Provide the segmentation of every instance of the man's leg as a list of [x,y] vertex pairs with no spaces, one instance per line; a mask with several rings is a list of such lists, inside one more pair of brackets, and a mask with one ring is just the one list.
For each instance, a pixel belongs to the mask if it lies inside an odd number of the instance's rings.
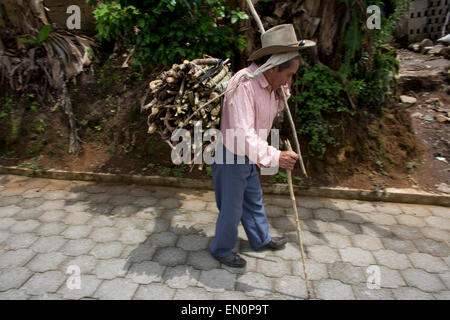
[[212,164],[212,169],[216,200],[217,206],[219,210],[218,220],[217,218],[215,237],[210,249],[211,254],[218,258],[224,258],[231,255],[232,251],[236,244],[238,237],[238,228],[242,215],[243,209],[244,193],[247,186],[247,179],[251,170],[251,164]]
[[243,203],[243,214],[241,220],[251,246],[255,250],[269,243],[271,239],[269,235],[269,223],[264,208],[262,197],[262,192],[256,165],[253,164],[250,176],[249,175],[247,188],[245,189]]

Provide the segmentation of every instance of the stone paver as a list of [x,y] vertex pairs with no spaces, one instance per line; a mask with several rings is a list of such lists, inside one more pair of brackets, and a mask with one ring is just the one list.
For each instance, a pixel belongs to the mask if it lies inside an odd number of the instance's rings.
[[266,258],[257,260],[257,272],[269,277],[282,277],[291,273],[291,261],[284,261],[280,258],[271,256]]
[[123,278],[117,278],[110,280],[106,280],[102,282],[94,294],[94,297],[101,299],[110,300],[128,300],[132,299],[139,285],[133,282],[132,280]]
[[66,277],[62,272],[58,271],[49,271],[42,273],[35,273],[23,286],[27,293],[31,295],[42,295],[48,293],[55,293],[58,289],[64,282]]
[[10,249],[16,250],[17,249],[22,249],[31,247],[32,244],[38,240],[38,238],[35,234],[31,233],[24,233],[22,234],[15,234],[10,236],[5,242],[6,246]]
[[[264,202],[272,236],[286,236],[289,241],[281,251],[252,251],[243,227],[239,227],[239,240],[234,250],[247,260],[247,268],[233,268],[220,264],[209,252],[218,212],[213,192],[148,186],[52,180],[0,175],[0,299],[76,299],[190,299],[195,300],[228,299],[241,300],[264,299],[306,299],[306,283],[290,199],[285,196],[264,195]],[[309,283],[313,299],[431,299],[448,300],[450,296],[450,247],[450,209],[446,207],[302,197],[297,197]],[[370,289],[369,267],[379,267],[379,289]],[[72,268],[80,270],[80,289],[68,287]]]
[[77,300],[85,298],[94,298],[94,293],[102,282],[102,280],[98,279],[93,275],[88,275],[80,274],[80,287],[78,288],[66,285],[64,285],[59,289],[57,293],[64,299]]
[[439,277],[431,273],[426,272],[422,270],[410,269],[401,271],[401,272],[408,286],[416,287],[422,291],[429,292],[438,292],[446,290],[446,289]]
[[199,280],[200,275],[200,271],[188,266],[180,265],[173,267],[167,268],[167,269],[163,277],[164,281],[168,286],[172,288],[181,289],[197,285]]
[[169,248],[164,248],[158,249],[153,258],[153,260],[161,264],[161,265],[170,266],[175,266],[180,264],[180,265],[185,263],[187,255],[187,252],[179,248],[167,247]]
[[340,258],[337,250],[324,245],[314,245],[316,246],[311,246],[307,248],[308,253],[307,254],[308,257],[320,263],[333,263],[340,260]]
[[393,294],[395,298],[395,299],[402,300],[433,300],[434,298],[432,294],[424,292],[416,288],[412,287],[400,287],[402,288],[395,289],[393,290]]
[[13,269],[7,269],[0,272],[0,291],[4,291],[12,289],[18,289],[31,277],[32,273],[29,269],[21,267]]
[[394,251],[390,250],[379,250],[372,253],[374,254],[376,261],[377,259],[378,264],[383,265],[389,268],[398,270],[402,270],[412,266],[405,254],[398,253]]
[[163,247],[172,247],[176,244],[178,237],[175,233],[171,232],[163,232],[159,233],[154,233],[148,238],[146,242],[151,245],[158,248]]
[[430,239],[416,239],[418,240],[414,240],[414,243],[418,249],[419,252],[423,253],[427,253],[435,256],[444,257],[448,257],[450,252],[450,250],[448,242],[437,241]]
[[123,250],[124,246],[122,243],[118,242],[109,242],[107,243],[100,243],[98,244],[91,250],[90,254],[94,256],[95,258],[100,259],[107,259],[116,258],[120,257]]
[[389,289],[369,289],[366,284],[361,284],[352,287],[356,299],[361,300],[393,300],[394,298],[391,290]]
[[419,268],[424,270],[430,273],[435,273],[444,272],[449,270],[449,268],[445,262],[441,258],[432,256],[428,254],[414,252],[408,255],[409,258],[415,268]]
[[69,256],[76,256],[88,254],[93,247],[94,247],[96,243],[89,239],[78,239],[76,240],[68,240],[64,246],[61,249],[64,253],[65,254]]
[[165,266],[161,266],[157,263],[150,261],[145,261],[143,262],[134,264],[129,270],[127,277],[134,281],[135,283],[140,284],[145,284],[143,285],[149,284],[153,282],[158,282],[162,281],[162,276],[165,270]]
[[94,271],[92,272],[100,279],[108,279],[110,280],[119,277],[123,277],[126,275],[128,267],[125,259],[109,259],[107,260],[102,260],[98,262]]
[[79,267],[81,275],[82,274],[91,274],[94,269],[95,268],[98,261],[97,260],[94,256],[88,255],[79,255],[81,256],[73,257],[68,257],[63,264],[62,269],[64,272],[68,272],[67,271],[70,266],[75,266]]
[[[306,271],[308,275],[308,279],[311,280],[320,280],[325,279],[329,277],[329,274],[327,270],[327,264],[315,262],[307,258],[306,263]],[[303,262],[301,261],[296,261],[292,263],[293,267],[293,270],[292,274],[296,276],[298,275],[299,276],[303,279],[305,279],[303,267]]]
[[173,299],[176,300],[212,300],[214,296],[213,293],[208,292],[204,289],[195,287],[187,287],[189,288],[182,289],[178,289]]
[[99,228],[94,230],[90,235],[89,237],[96,242],[109,242],[114,241],[118,239],[120,235],[120,230],[115,228],[107,227],[102,227],[104,228]]
[[379,238],[363,234],[357,234],[359,235],[354,235],[351,237],[353,245],[356,247],[363,249],[372,251],[373,250],[377,250],[382,249],[384,248],[382,243],[380,239]]
[[4,253],[0,255],[0,269],[5,270],[11,268],[23,266],[37,254],[32,250],[30,249],[19,249],[17,250],[9,250]]
[[48,222],[50,223],[40,224],[42,225],[33,231],[38,235],[43,237],[47,237],[56,236],[62,233],[68,226],[62,223],[56,222]]
[[140,285],[136,293],[134,298],[138,300],[172,300],[176,292],[176,289],[171,288],[166,285],[159,283],[153,283],[146,285]]
[[400,271],[395,270],[388,268],[384,266],[380,266],[380,288],[397,288],[403,286],[407,285],[406,284],[401,275]]
[[419,217],[418,217],[407,215],[401,215],[396,217],[397,221],[398,219],[399,224],[418,228],[426,226],[425,220]]
[[274,283],[274,279],[270,278],[258,273],[248,272],[243,275],[237,278],[236,289],[243,292],[248,295],[259,298],[261,298],[273,292]]
[[432,216],[424,219],[426,223],[430,226],[435,228],[449,231],[450,229],[450,219],[440,217]]
[[331,279],[338,280],[345,284],[355,284],[364,283],[366,280],[365,269],[360,267],[356,267],[349,263],[343,262],[336,262],[332,264],[328,264],[328,272]]
[[204,287],[207,291],[214,292],[223,292],[227,290],[233,290],[235,283],[236,275],[226,270],[222,269],[211,269],[213,270],[203,271],[202,270],[199,281],[199,286]]
[[208,270],[221,267],[220,266],[220,262],[219,262],[211,256],[211,255],[208,251],[202,250],[203,251],[199,251],[189,252],[187,260],[187,264],[192,266],[197,269],[202,270]]
[[76,226],[71,226],[66,229],[62,234],[66,239],[82,239],[88,237],[92,229],[92,227],[88,225],[74,225]]
[[30,270],[34,272],[44,272],[48,271],[57,270],[59,265],[66,259],[66,256],[59,252],[50,252],[48,253],[41,253],[37,255],[25,266]]
[[437,241],[449,241],[450,237],[450,232],[445,230],[442,230],[431,227],[423,227],[425,228],[421,228],[421,231],[426,238],[431,239]]
[[126,259],[130,263],[138,263],[152,260],[153,256],[156,252],[156,248],[154,246],[143,244],[138,245],[140,246],[131,245],[122,251],[122,253],[121,257]]
[[179,247],[187,251],[196,251],[205,249],[208,247],[209,239],[203,236],[197,235],[181,235],[177,243],[177,247]]
[[285,276],[275,281],[275,291],[281,294],[286,295],[295,299],[307,299],[307,293],[305,280],[298,277],[292,276]]
[[387,237],[382,239],[383,244],[386,249],[395,251],[401,253],[410,253],[418,251],[412,241],[408,240],[405,240],[397,238],[391,238]]
[[333,300],[351,300],[355,299],[351,285],[344,284],[337,280],[327,279],[325,280],[318,281],[314,283],[316,296],[318,299]]
[[64,237],[60,236],[50,236],[46,237],[42,237],[37,240],[33,245],[31,248],[33,250],[40,253],[47,253],[51,252],[56,251],[64,245],[67,241]]
[[339,249],[339,251],[343,261],[348,262],[353,265],[356,266],[368,266],[375,263],[375,260],[372,255],[370,251],[367,251],[359,248],[351,247],[347,247],[349,248]]

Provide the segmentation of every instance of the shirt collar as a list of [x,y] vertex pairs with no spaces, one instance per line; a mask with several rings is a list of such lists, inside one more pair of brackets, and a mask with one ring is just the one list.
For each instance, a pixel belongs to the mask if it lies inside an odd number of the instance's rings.
[[[260,74],[253,79],[256,80],[262,88],[266,88],[271,89],[270,85],[265,77],[263,73]],[[258,68],[258,66],[253,62],[248,68],[248,70],[250,73],[254,73]]]

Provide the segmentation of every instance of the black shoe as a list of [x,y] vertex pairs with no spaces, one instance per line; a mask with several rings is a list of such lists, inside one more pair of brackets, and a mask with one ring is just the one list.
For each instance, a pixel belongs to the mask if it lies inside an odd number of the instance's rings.
[[233,254],[223,258],[215,257],[214,258],[223,264],[228,265],[226,266],[232,267],[241,268],[246,266],[246,260],[242,259],[239,255],[233,253]]
[[274,237],[276,238],[272,238],[270,242],[264,246],[258,249],[258,251],[266,249],[274,250],[278,250],[282,249],[285,244],[287,243],[287,239],[284,237]]

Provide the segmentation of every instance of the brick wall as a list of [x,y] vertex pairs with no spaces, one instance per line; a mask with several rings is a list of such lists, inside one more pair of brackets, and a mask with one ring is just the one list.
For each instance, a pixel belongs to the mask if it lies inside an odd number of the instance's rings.
[[[442,37],[442,29],[444,25],[447,13],[449,12],[450,4],[450,0],[411,0],[408,20],[408,37],[410,42],[422,41],[425,37],[434,40]],[[444,34],[450,33],[450,27],[448,24]]]

